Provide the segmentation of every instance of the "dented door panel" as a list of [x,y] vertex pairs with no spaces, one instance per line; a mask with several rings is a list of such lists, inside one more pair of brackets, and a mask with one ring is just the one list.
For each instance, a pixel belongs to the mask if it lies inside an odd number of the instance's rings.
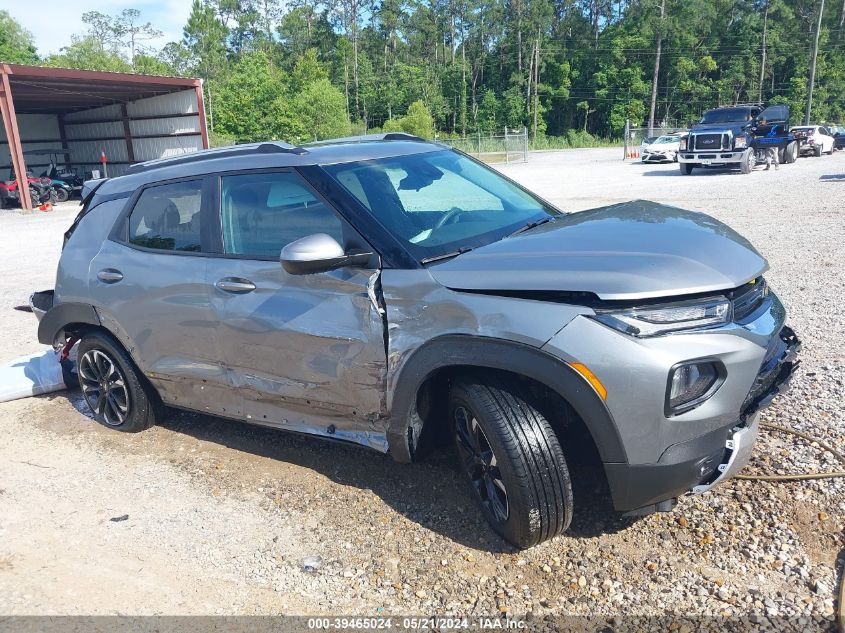
[[[286,273],[277,262],[228,258],[212,258],[208,261],[212,303],[219,316],[217,337],[221,358],[231,385],[243,394],[245,416],[258,421],[269,419],[274,410],[312,411],[315,415],[359,420],[363,429],[370,428],[372,420],[384,413],[386,365],[382,316],[371,300],[369,287],[375,271],[349,268],[320,274],[296,276]],[[215,281],[224,278],[245,279],[255,286],[254,290],[239,295],[215,287]]]

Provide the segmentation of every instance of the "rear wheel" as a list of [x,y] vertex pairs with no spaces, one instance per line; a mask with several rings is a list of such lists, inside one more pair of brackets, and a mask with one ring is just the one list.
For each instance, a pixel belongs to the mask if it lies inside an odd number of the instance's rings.
[[573,498],[569,472],[559,443],[547,420],[530,402],[530,397],[519,388],[496,380],[482,377],[477,380],[460,380],[453,385],[450,396],[450,416],[461,465],[485,516],[493,529],[506,540],[520,548],[527,548],[558,535],[568,527],[572,516]]
[[78,349],[78,376],[82,393],[97,422],[113,429],[126,432],[138,432],[154,426],[163,409],[157,394],[138,371],[126,351],[109,336],[100,332],[93,332],[83,336]]
[[689,175],[692,173],[694,165],[691,163],[679,163],[681,175]]
[[798,143],[794,141],[790,141],[787,145],[784,151],[784,163],[787,164],[795,163],[797,161],[799,153],[798,147]]
[[749,148],[744,152],[740,162],[740,169],[743,174],[747,174],[751,173],[756,165],[756,158],[755,149]]

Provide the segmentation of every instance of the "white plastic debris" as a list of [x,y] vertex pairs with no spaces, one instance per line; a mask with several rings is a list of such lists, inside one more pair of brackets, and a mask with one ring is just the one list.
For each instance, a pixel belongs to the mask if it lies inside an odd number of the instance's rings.
[[61,390],[66,388],[72,362],[66,360],[64,370],[60,360],[62,352],[56,352],[52,348],[48,348],[43,351],[20,357],[6,363],[0,366],[0,402],[4,402],[17,399]]

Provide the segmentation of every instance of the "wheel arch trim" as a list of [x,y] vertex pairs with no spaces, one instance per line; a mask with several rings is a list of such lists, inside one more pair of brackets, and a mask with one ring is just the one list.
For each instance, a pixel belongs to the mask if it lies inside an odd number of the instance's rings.
[[38,327],[38,339],[41,344],[53,346],[57,338],[67,325],[79,323],[103,327],[96,309],[92,305],[79,302],[65,302],[54,305],[46,312],[40,321]]
[[542,384],[564,398],[581,418],[592,436],[603,462],[627,462],[626,452],[614,419],[604,403],[585,379],[561,359],[529,345],[500,339],[467,335],[445,335],[427,342],[415,350],[402,366],[396,379],[389,416],[388,437],[390,454],[399,462],[412,462],[415,448],[413,444],[419,437],[423,422],[416,413],[416,399],[420,388],[436,371],[453,366],[469,366],[506,371],[524,376]]

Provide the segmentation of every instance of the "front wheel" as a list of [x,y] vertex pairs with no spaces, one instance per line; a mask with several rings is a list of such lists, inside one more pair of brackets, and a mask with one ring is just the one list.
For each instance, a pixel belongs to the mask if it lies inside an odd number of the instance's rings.
[[823,153],[823,146],[819,145],[815,147],[815,156],[817,157],[821,157]]
[[63,188],[59,187],[54,189],[55,194],[56,198],[56,202],[66,202],[69,198],[69,194],[67,190]]
[[756,165],[756,155],[754,149],[748,148],[750,149],[745,150],[741,159],[740,166],[741,171],[743,174],[747,174],[751,173]]
[[452,387],[450,397],[450,417],[462,468],[485,517],[495,531],[506,540],[520,548],[527,548],[558,535],[568,527],[572,518],[573,496],[569,472],[558,440],[547,420],[530,402],[530,397],[521,389],[497,380],[481,378],[477,380],[459,380]]
[[681,175],[689,175],[692,173],[694,165],[691,163],[679,163]]
[[161,413],[161,404],[157,394],[136,368],[126,351],[109,336],[100,332],[93,332],[83,336],[78,346],[78,377],[83,396],[96,421],[105,426],[122,432],[138,432],[152,427]]

